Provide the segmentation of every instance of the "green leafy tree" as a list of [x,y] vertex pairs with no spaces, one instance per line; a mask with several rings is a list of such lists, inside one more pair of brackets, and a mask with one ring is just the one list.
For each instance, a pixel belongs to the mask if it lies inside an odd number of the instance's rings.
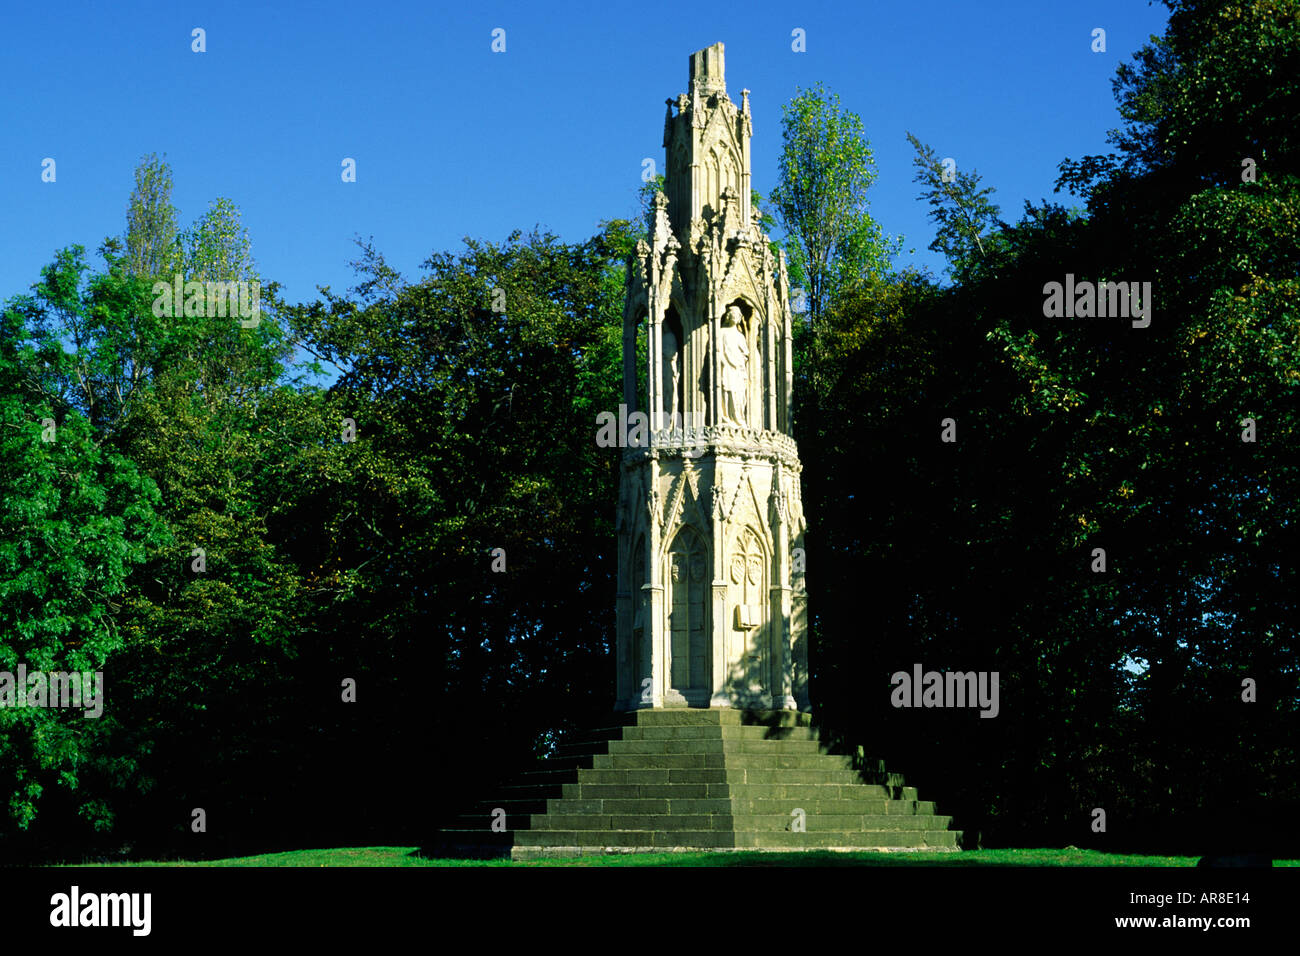
[[[125,641],[116,618],[132,566],[144,561],[149,547],[165,541],[165,529],[155,512],[160,500],[156,486],[126,458],[100,446],[91,424],[77,409],[41,388],[42,379],[72,365],[74,359],[40,327],[45,307],[40,294],[12,299],[0,313],[0,670],[14,674],[21,662],[30,671],[109,671],[101,703],[108,714],[121,704],[110,663]],[[9,822],[26,830],[51,798],[65,800],[92,827],[106,827],[112,818],[100,795],[85,780],[115,761],[105,751],[105,720],[86,719],[82,710],[0,707],[0,793]],[[79,278],[75,269],[54,267],[46,270],[40,290]],[[77,259],[75,250],[60,262],[67,268]],[[28,687],[10,689],[26,696]]]
[[212,202],[208,210],[185,235],[184,240],[186,255],[185,262],[187,278],[202,281],[212,281],[257,280],[257,273],[251,250],[251,239],[242,224],[240,210],[230,199],[221,198]]
[[[435,802],[453,807],[511,764],[502,753],[530,754],[536,740],[608,708],[608,659],[613,586],[611,505],[617,494],[618,454],[595,445],[596,413],[618,408],[624,258],[630,249],[632,225],[616,222],[587,243],[569,245],[547,235],[511,235],[503,245],[467,240],[463,252],[432,255],[420,282],[393,283],[378,253],[365,250],[361,287],[377,294],[359,301],[327,293],[326,300],[287,312],[307,348],[345,372],[330,389],[331,400],[358,423],[358,441],[347,449],[353,463],[315,496],[302,516],[302,533],[324,576],[351,582],[321,624],[322,653],[350,664],[368,687],[413,679],[426,695],[380,704],[393,746],[427,754],[432,766],[457,765],[457,779],[440,778]],[[472,740],[452,731],[468,719],[480,729]],[[488,759],[477,743],[483,735],[501,742]],[[437,708],[411,705],[425,699],[439,701]]]
[[131,274],[146,278],[165,277],[169,279],[180,265],[181,247],[177,224],[177,211],[171,202],[173,183],[170,166],[154,153],[142,159],[135,171],[135,186],[128,204],[126,241],[127,269]]
[[1184,184],[1181,188],[1241,183],[1244,160],[1253,160],[1263,174],[1285,170],[1294,173],[1300,165],[1300,138],[1294,120],[1300,113],[1300,88],[1290,80],[1300,68],[1300,8],[1294,0],[1168,0],[1169,22],[1164,36],[1155,37],[1118,70],[1112,85],[1124,125],[1106,137],[1119,152],[1061,162],[1061,184],[1087,193],[1099,182],[1149,173],[1163,173],[1143,180],[1148,191],[1172,179]]
[[981,187],[979,174],[973,170],[951,170],[932,148],[909,132],[907,137],[917,153],[913,160],[917,170],[914,180],[924,187],[921,198],[931,205],[930,219],[937,225],[937,233],[929,248],[944,255],[954,276],[964,276],[974,265],[988,258],[987,244],[992,240],[992,233],[1001,226],[998,207],[990,201],[992,187]]
[[[822,509],[824,534],[810,538],[809,574],[820,644],[814,675],[828,725],[854,727],[848,738],[881,740],[949,801],[964,826],[1006,842],[1078,839],[1079,824],[1096,805],[1128,821],[1128,834],[1094,835],[1095,845],[1185,852],[1286,846],[1294,831],[1257,828],[1261,808],[1300,805],[1294,774],[1300,726],[1294,560],[1300,469],[1292,449],[1300,429],[1294,393],[1300,381],[1300,184],[1291,148],[1297,3],[1175,3],[1166,35],[1120,74],[1120,111],[1134,115],[1116,156],[1063,165],[1062,181],[1088,199],[1082,212],[1047,203],[1029,206],[1016,224],[971,230],[959,205],[948,205],[956,284],[941,291],[916,283],[884,283],[839,302],[823,325],[818,418],[800,439],[822,465],[806,473],[809,512]],[[941,670],[997,669],[1004,689],[1000,718],[976,727],[861,702],[860,674],[892,672],[900,658]],[[1043,288],[1068,273],[1078,282],[1151,281],[1150,326],[1135,329],[1128,318],[1043,319]],[[866,581],[877,641],[852,641]],[[1272,688],[1250,705],[1241,700],[1246,678]],[[938,422],[951,416],[958,431],[953,444],[938,441]],[[1239,103],[1252,115],[1247,127],[1214,103]],[[1254,182],[1242,175],[1245,157],[1267,156]],[[924,175],[937,175],[932,154],[920,150]],[[1268,427],[1243,442],[1246,418]]]
[[[334,585],[321,579],[276,526],[285,510],[309,489],[323,454],[338,435],[338,415],[286,367],[293,350],[269,307],[256,328],[242,328],[238,319],[155,315],[150,279],[135,274],[111,241],[102,248],[106,267],[93,273],[80,247],[61,251],[32,292],[11,309],[33,345],[24,378],[34,398],[84,424],[88,439],[114,461],[129,461],[162,496],[154,502],[161,530],[136,549],[137,570],[117,591],[109,621],[117,638],[108,661],[114,704],[96,728],[113,760],[106,762],[94,786],[97,822],[126,818],[164,849],[170,833],[145,823],[160,802],[188,803],[204,790],[237,794],[294,767],[290,712],[279,709],[280,687],[315,608]],[[275,772],[248,756],[249,740],[260,740]],[[237,232],[200,228],[214,249]],[[241,828],[251,837],[260,831],[243,804]],[[204,762],[190,758],[194,739],[206,740]],[[203,549],[202,567],[196,570],[195,549]]]
[[769,197],[785,235],[792,283],[806,290],[809,315],[816,326],[832,300],[857,284],[885,276],[902,242],[887,238],[869,213],[867,192],[876,179],[874,159],[859,116],[841,107],[838,95],[830,93],[820,85],[799,93],[783,109],[783,141],[778,182]]
[[644,235],[639,237],[648,238],[650,230],[653,224],[653,205],[654,197],[665,190],[666,177],[662,174],[658,174],[652,179],[644,182],[638,191],[639,217],[640,221],[644,223]]

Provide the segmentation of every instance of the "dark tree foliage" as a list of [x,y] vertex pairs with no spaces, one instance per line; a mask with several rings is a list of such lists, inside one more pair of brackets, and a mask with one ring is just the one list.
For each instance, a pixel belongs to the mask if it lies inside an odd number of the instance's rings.
[[324,303],[294,310],[294,322],[313,351],[346,370],[329,391],[333,407],[357,423],[348,466],[300,504],[294,537],[299,560],[320,563],[320,574],[347,582],[317,630],[321,682],[354,675],[364,695],[368,730],[355,736],[375,779],[386,776],[407,796],[414,823],[482,795],[494,776],[518,769],[521,756],[541,753],[556,732],[607,712],[612,700],[613,517],[617,458],[594,443],[596,412],[617,407],[623,258],[630,249],[630,225],[616,222],[590,243],[563,245],[550,235],[512,236],[502,245],[466,240],[465,252],[432,256],[422,281],[402,286],[371,249],[363,258],[367,297],[363,303],[327,296]]
[[[1175,4],[1168,33],[1121,71],[1116,87],[1126,130],[1114,138],[1119,154],[1063,164],[1062,184],[1084,191],[1084,215],[1043,203],[992,236],[973,271],[969,247],[955,249],[958,286],[942,292],[912,277],[838,304],[829,331],[828,408],[799,424],[813,515],[824,516],[810,537],[809,583],[817,624],[816,695],[844,739],[866,741],[947,800],[962,825],[1005,843],[1050,842],[1201,852],[1215,843],[1295,852],[1295,818],[1300,659],[1296,596],[1300,330],[1300,184],[1294,151],[1300,7],[1293,2]],[[918,662],[930,670],[999,670],[1002,713],[990,721],[967,711],[895,709],[888,705],[889,674]],[[1044,285],[1071,273],[1077,281],[1151,281],[1151,324],[1138,329],[1126,318],[1044,318]],[[938,423],[949,416],[957,422],[957,443],[941,444]],[[1106,834],[1091,830],[1095,807],[1107,812]],[[1106,572],[1092,571],[1096,548],[1106,551]],[[1256,682],[1256,703],[1242,701],[1245,680]],[[1247,418],[1256,423],[1257,441],[1242,441]]]
[[[615,219],[585,243],[538,233],[431,255],[419,280],[400,276],[364,243],[356,289],[293,305],[266,286],[260,324],[156,314],[137,248],[108,241],[97,273],[77,246],[59,252],[31,292],[0,307],[1,671],[20,659],[105,670],[108,706],[101,722],[64,714],[0,711],[0,859],[227,854],[313,845],[417,843],[442,816],[480,798],[568,730],[604,720],[613,697],[614,525],[619,453],[595,446],[595,415],[618,407],[625,262],[644,224]],[[915,143],[955,284],[912,273],[848,282],[796,336],[796,432],[805,469],[814,706],[835,738],[886,760],[988,843],[1082,845],[1197,853],[1231,847],[1297,854],[1300,622],[1295,554],[1300,553],[1300,159],[1300,5],[1294,0],[1174,2],[1168,31],[1118,72],[1115,154],[1062,162],[1060,184],[1082,198],[1083,210],[1042,202],[1004,224],[973,172],[946,184],[934,153]],[[999,672],[999,712],[892,708],[890,674],[918,663],[928,670]],[[1151,282],[1151,320],[1045,318],[1044,286],[1069,274],[1078,282]],[[251,265],[234,205],[218,205],[197,230],[193,259]],[[150,159],[151,203],[163,210],[171,173]],[[207,810],[208,834],[190,831],[191,809]],[[172,245],[168,214],[145,223]],[[44,419],[57,422],[58,444],[42,441]],[[1096,808],[1107,813],[1105,834],[1090,829]],[[953,419],[956,442],[940,441],[943,420]]]

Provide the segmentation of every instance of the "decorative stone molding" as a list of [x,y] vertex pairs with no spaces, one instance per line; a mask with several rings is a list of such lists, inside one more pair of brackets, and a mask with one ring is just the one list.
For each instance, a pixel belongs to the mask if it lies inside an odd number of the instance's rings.
[[[750,197],[752,116],[747,89],[738,108],[726,94],[721,43],[691,55],[689,91],[664,102],[665,187],[654,198],[648,240],[638,241],[628,277],[623,329],[625,403],[648,417],[651,429],[644,445],[624,449],[618,526],[620,589],[651,598],[618,615],[618,701],[623,709],[670,706],[752,707],[760,705],[807,709],[807,617],[801,589],[791,586],[790,553],[803,542],[799,452],[790,432],[792,412],[792,317],[784,256],[773,254]],[[735,560],[743,559],[744,576],[735,581]],[[648,677],[654,689],[648,700],[640,693]],[[681,573],[688,554],[691,574]]]
[[625,466],[635,464],[653,456],[662,459],[684,457],[697,458],[705,454],[722,455],[743,460],[762,458],[778,460],[797,475],[801,470],[796,442],[790,436],[777,432],[725,424],[694,427],[660,429],[650,432],[647,446],[625,448],[623,460]]

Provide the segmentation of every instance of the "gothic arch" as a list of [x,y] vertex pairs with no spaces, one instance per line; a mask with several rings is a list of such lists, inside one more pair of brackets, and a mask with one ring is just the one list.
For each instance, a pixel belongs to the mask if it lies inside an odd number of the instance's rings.
[[770,361],[767,339],[761,318],[762,312],[754,302],[744,293],[736,294],[733,289],[725,300],[724,312],[734,306],[739,309],[743,317],[741,325],[749,357],[747,373],[746,407],[744,411],[744,419],[751,428],[767,428],[765,412],[768,398],[768,384],[764,375]]
[[679,311],[671,301],[666,309],[661,325],[662,361],[660,406],[666,424],[670,424],[675,420],[680,420],[684,409],[683,400],[683,387],[687,376],[685,365],[687,353],[685,337]]
[[696,529],[686,525],[677,532],[665,554],[664,569],[664,610],[665,616],[664,669],[668,688],[678,691],[689,703],[707,703],[710,693],[711,659],[709,583],[711,566],[707,541]]
[[689,205],[691,185],[691,167],[687,149],[683,141],[678,140],[669,161],[667,183],[667,192],[669,216],[675,227],[679,229],[689,221],[690,217]]
[[629,415],[633,410],[649,412],[649,383],[647,375],[647,364],[649,352],[649,312],[644,306],[639,306],[636,313],[636,319],[633,325],[633,354],[631,358],[633,365],[632,374],[635,385],[634,392],[635,401],[633,408],[629,408]]
[[729,604],[733,618],[730,623],[741,644],[731,659],[742,661],[742,688],[758,693],[765,687],[771,659],[769,613],[772,556],[764,536],[753,526],[745,525],[738,530],[728,557],[726,573],[730,593]]
[[638,534],[633,540],[630,565],[632,570],[630,585],[633,611],[631,665],[634,693],[640,695],[644,678],[651,676],[651,664],[649,627],[651,614],[649,592],[642,588],[649,582],[646,573],[646,542],[643,534]]
[[713,144],[708,151],[705,164],[706,180],[704,184],[703,195],[708,197],[715,217],[721,214],[721,195],[728,186],[738,193],[740,188],[740,159],[729,143],[718,141]]
[[[787,427],[792,390],[788,263],[773,252],[752,204],[751,123],[747,102],[731,103],[722,81],[721,46],[692,55],[691,88],[669,104],[664,124],[664,193],[654,197],[652,235],[637,243],[637,259],[626,284],[624,392],[635,405],[639,383],[656,427],[654,447],[624,454],[620,469],[619,580],[635,582],[617,592],[620,707],[734,706],[788,709],[805,706],[807,605],[802,577],[790,571],[790,550],[803,547],[797,452]],[[679,408],[690,432],[673,432],[661,413]],[[646,677],[653,678],[653,694],[642,697]]]

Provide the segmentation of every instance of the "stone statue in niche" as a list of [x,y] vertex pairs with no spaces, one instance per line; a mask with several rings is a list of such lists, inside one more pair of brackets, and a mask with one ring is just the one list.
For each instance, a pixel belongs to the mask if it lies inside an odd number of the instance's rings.
[[720,410],[724,421],[741,426],[746,424],[748,381],[749,346],[742,326],[743,314],[739,306],[732,304],[723,315],[720,334],[720,356],[722,396]]
[[671,328],[665,324],[662,330],[662,386],[664,391],[663,410],[670,427],[677,427],[678,417],[681,410],[679,406],[680,382],[680,351],[677,337]]

